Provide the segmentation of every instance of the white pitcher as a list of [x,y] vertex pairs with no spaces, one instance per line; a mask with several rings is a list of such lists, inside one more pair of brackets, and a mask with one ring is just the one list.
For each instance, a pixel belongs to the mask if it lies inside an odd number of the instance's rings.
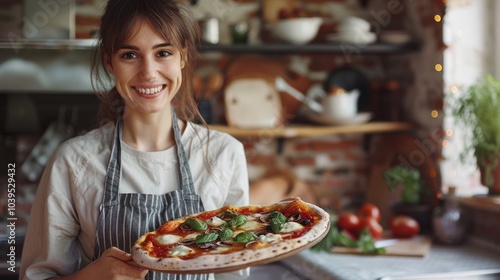
[[358,112],[358,106],[359,90],[355,89],[348,92],[340,88],[339,88],[324,95],[322,99],[323,110],[322,114],[326,117],[333,119],[346,119],[351,118],[356,116]]

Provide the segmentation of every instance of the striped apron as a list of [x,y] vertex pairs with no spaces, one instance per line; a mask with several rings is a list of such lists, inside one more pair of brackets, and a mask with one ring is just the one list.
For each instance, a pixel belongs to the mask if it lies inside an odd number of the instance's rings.
[[[186,154],[181,141],[181,134],[175,113],[172,108],[172,121],[182,184],[178,190],[162,195],[157,195],[134,193],[119,194],[119,183],[121,172],[121,141],[122,121],[119,117],[115,128],[113,145],[107,171],[103,201],[101,205],[96,231],[96,238],[94,252],[94,259],[99,258],[105,250],[113,246],[117,247],[129,253],[136,240],[143,234],[155,230],[163,223],[169,220],[176,219],[186,215],[204,211],[201,200],[195,192],[194,185]],[[150,271],[145,279],[163,279],[208,279],[208,274],[202,275],[191,275],[169,274]]]

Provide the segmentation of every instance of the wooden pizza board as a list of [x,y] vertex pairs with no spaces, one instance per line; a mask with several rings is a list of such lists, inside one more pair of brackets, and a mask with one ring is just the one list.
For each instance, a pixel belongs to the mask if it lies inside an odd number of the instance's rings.
[[[386,247],[386,253],[377,255],[378,256],[392,256],[415,257],[425,257],[429,251],[432,243],[432,237],[419,235],[412,238],[406,239],[399,239],[397,243],[393,245]],[[360,248],[338,247],[332,247],[332,253],[347,254],[360,254],[367,255],[362,252]]]
[[144,267],[137,263],[133,261],[126,262],[129,264],[141,268],[160,272],[178,274],[200,274],[217,273],[221,273],[235,271],[244,269],[248,267],[268,264],[274,262],[290,257],[299,253],[317,244],[328,234],[331,224],[329,221],[326,228],[321,235],[320,235],[314,240],[294,250],[284,253],[275,255],[274,257],[260,260],[256,261],[250,261],[242,265],[229,265],[225,267],[217,268],[206,269],[195,267],[191,270],[155,270],[150,268]]

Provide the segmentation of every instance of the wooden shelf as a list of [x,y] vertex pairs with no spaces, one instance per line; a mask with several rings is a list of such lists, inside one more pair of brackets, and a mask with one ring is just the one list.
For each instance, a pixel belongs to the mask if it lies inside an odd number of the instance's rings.
[[475,209],[479,209],[489,211],[496,212],[500,213],[500,197],[499,195],[493,196],[495,195],[490,195],[492,196],[476,197],[459,198],[459,202],[467,206]]
[[30,49],[51,50],[89,50],[95,47],[96,43],[95,39],[20,39],[17,41],[0,40],[0,49],[12,49],[14,50],[25,49],[32,50]]
[[[251,45],[241,44],[217,44],[213,45],[205,44],[200,47],[200,52],[204,53],[211,52],[218,52],[238,54],[253,53],[269,54],[304,53],[314,54],[315,53],[325,53],[360,54],[389,54],[413,52],[420,50],[420,44],[412,42],[405,44],[394,44],[378,43],[362,45],[358,45],[346,43],[327,43],[315,43],[303,45],[296,45],[280,43]],[[20,39],[16,41],[0,40],[0,49],[10,49],[17,50],[21,49],[64,50],[89,50],[95,47],[97,42],[93,39]]]
[[226,45],[222,44],[214,45],[203,45],[200,49],[201,52],[207,52],[242,53],[261,53],[274,54],[297,53],[307,53],[311,54],[320,53],[337,53],[353,55],[360,54],[386,54],[405,53],[417,51],[421,48],[420,44],[413,42],[402,44],[391,44],[383,43],[365,44],[335,43],[325,42],[327,43],[314,43],[302,45],[296,45],[280,43],[275,43],[252,45]]
[[354,125],[332,126],[300,125],[291,125],[283,127],[271,128],[255,128],[251,129],[245,128],[238,128],[221,125],[209,125],[209,128],[219,131],[225,132],[237,138],[253,137],[272,138],[287,138],[302,137],[325,136],[339,134],[368,133],[378,133],[385,132],[406,131],[414,128],[411,124],[402,122],[369,122],[364,124]]

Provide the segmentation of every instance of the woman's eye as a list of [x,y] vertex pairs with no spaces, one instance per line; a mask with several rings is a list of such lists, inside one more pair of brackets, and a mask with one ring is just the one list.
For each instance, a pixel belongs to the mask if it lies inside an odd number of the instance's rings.
[[158,56],[161,57],[166,57],[171,55],[171,52],[167,51],[160,51],[159,53],[158,51]]
[[124,53],[120,55],[121,58],[128,59],[132,59],[138,57],[133,53]]

